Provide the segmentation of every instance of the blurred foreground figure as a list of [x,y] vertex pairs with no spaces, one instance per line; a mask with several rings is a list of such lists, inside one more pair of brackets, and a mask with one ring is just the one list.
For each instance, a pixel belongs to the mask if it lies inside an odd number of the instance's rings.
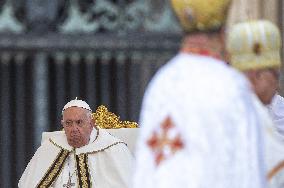
[[140,120],[141,132],[137,147],[137,160],[133,186],[135,188],[229,188],[262,188],[266,186],[262,146],[262,138],[258,113],[256,111],[250,86],[246,78],[226,64],[222,59],[224,51],[223,33],[221,28],[226,18],[226,12],[229,4],[228,0],[172,0],[173,7],[179,17],[181,23],[189,34],[185,38],[180,53],[158,71],[149,85],[144,96]]
[[230,59],[230,64],[244,73],[249,80],[252,88],[256,95],[255,100],[259,114],[261,114],[260,118],[264,132],[265,160],[266,161],[267,177],[269,181],[269,187],[279,188],[284,186],[284,144],[276,130],[271,117],[268,112],[268,110],[265,105],[269,105],[274,97],[279,98],[276,94],[279,86],[279,78],[281,61],[280,56],[281,39],[279,29],[274,24],[269,21],[263,20],[253,20],[234,24],[228,33],[227,47]]

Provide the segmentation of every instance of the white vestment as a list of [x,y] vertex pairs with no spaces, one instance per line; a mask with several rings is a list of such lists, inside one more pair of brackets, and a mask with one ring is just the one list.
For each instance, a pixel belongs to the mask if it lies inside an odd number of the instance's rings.
[[132,172],[132,163],[133,157],[125,144],[120,140],[112,136],[107,132],[99,128],[98,137],[95,128],[92,132],[89,144],[80,148],[74,150],[68,143],[64,131],[55,132],[55,134],[49,139],[43,142],[36,152],[26,168],[18,184],[19,188],[50,187],[58,188],[66,187],[70,176],[72,187],[84,187],[107,188],[124,188],[128,187]]
[[160,69],[150,83],[144,96],[139,124],[141,128],[137,144],[136,165],[133,184],[135,188],[262,188],[266,187],[263,153],[262,133],[258,115],[253,104],[252,93],[249,83],[243,75],[229,67],[223,62],[214,58],[198,55],[181,53]]
[[277,170],[278,171],[274,173],[272,172],[278,168],[277,166],[284,162],[284,143],[281,137],[277,131],[275,125],[274,116],[271,117],[269,113],[267,108],[261,104],[259,100],[255,98],[255,103],[257,107],[258,112],[260,115],[261,120],[259,121],[262,123],[264,139],[265,151],[265,158],[267,174],[269,184],[268,185],[269,188],[280,188],[284,187],[284,166],[281,168]]
[[284,140],[284,98],[278,94],[276,94],[273,98],[273,99],[270,105],[268,105],[268,108],[271,115],[274,123],[278,132],[281,136],[282,138],[280,139]]

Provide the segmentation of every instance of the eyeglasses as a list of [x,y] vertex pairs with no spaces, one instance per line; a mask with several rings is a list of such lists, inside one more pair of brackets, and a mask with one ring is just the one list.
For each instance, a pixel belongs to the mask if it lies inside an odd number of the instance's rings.
[[65,127],[71,127],[73,124],[74,122],[76,126],[77,125],[79,127],[83,127],[85,123],[85,121],[81,120],[77,120],[71,121],[73,120],[66,120],[68,121],[64,121],[63,124]]

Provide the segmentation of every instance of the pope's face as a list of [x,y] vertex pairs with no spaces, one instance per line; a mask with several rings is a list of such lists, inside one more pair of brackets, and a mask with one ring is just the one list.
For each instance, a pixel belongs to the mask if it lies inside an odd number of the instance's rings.
[[63,117],[61,123],[63,125],[67,139],[68,142],[72,147],[77,148],[81,147],[88,144],[93,127],[93,125],[90,112],[87,110],[82,108],[76,107],[71,107],[66,109],[63,113]]

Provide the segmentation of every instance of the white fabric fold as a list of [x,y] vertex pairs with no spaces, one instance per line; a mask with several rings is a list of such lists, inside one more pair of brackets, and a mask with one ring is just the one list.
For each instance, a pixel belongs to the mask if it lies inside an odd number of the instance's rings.
[[[107,132],[105,130],[99,129],[98,138],[94,141],[96,134],[92,133],[89,144],[75,150],[76,155],[88,153],[88,165],[90,172],[92,184],[92,187],[101,188],[114,188],[112,187],[123,188],[128,187],[132,171],[132,163],[133,157],[125,144],[120,140],[112,136]],[[48,136],[53,143],[49,141],[49,139],[45,139],[27,166],[19,182],[18,186],[21,188],[29,188],[36,187],[51,165],[62,148],[71,151],[72,147],[68,145],[66,137],[63,131],[48,134]],[[50,187],[58,188],[67,183],[70,167],[74,169],[75,165],[74,153],[72,152],[68,157],[69,162],[69,167],[66,161],[61,172],[54,184]],[[77,185],[76,177],[72,177],[72,182]],[[47,136],[46,132],[45,136]]]
[[284,141],[284,98],[278,94],[276,94],[273,98],[272,102],[268,107],[269,111],[271,115],[275,125],[278,132],[281,136]]

